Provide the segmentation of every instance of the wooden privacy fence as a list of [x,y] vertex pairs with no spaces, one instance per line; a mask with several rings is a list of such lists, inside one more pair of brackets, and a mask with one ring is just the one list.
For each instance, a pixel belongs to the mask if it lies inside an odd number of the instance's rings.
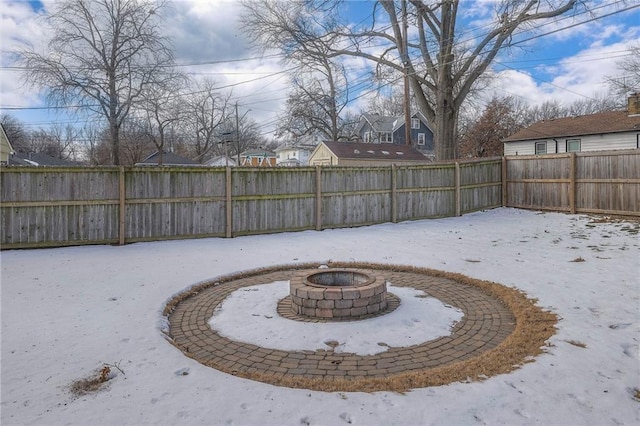
[[1,245],[2,249],[89,244],[100,244],[205,237],[230,237],[242,235],[358,226],[417,219],[454,216],[478,210],[500,206],[502,202],[502,163],[499,158],[476,161],[395,167],[316,167],[263,169],[259,168],[149,167],[36,168],[10,167],[0,169],[0,217]]
[[573,213],[593,213],[640,216],[640,150],[627,150],[623,151],[590,152],[537,156],[507,157],[503,160],[504,186],[504,205],[511,207],[545,210],[562,211]]
[[2,249],[89,244],[100,244],[205,237],[222,237],[303,230],[317,230],[428,218],[455,216],[474,211],[500,206],[569,212],[615,214],[640,216],[640,150],[519,157],[397,167],[235,168],[119,167],[71,168],[10,167],[0,168],[0,243]]

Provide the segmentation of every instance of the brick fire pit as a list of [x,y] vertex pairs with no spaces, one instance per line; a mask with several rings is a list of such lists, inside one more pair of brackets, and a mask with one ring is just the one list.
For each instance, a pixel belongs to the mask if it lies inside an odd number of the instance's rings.
[[320,269],[311,271],[307,270],[292,277],[290,283],[291,309],[296,314],[312,318],[320,318],[325,319],[358,317],[379,312],[387,309],[387,291],[385,278],[381,275],[372,275],[369,271],[345,269]]

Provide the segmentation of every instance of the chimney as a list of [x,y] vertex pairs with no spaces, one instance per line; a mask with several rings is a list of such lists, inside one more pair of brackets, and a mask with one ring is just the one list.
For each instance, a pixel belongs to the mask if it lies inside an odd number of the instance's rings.
[[633,93],[629,96],[628,101],[628,114],[629,116],[634,115],[640,115],[640,94],[638,93]]

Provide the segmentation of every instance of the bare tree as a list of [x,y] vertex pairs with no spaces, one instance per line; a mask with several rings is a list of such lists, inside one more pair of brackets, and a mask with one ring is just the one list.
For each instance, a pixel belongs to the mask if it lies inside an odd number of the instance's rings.
[[293,88],[288,97],[286,108],[278,133],[283,136],[297,138],[304,136],[317,135],[330,140],[338,140],[343,134],[343,124],[340,118],[341,113],[349,101],[349,84],[345,68],[336,56],[330,57],[330,48],[322,35],[327,28],[321,24],[317,17],[306,8],[304,2],[278,2],[249,0],[243,2],[245,10],[243,18],[243,27],[251,39],[265,49],[281,49],[286,53],[285,62],[293,67],[291,72],[292,76]]
[[238,155],[244,151],[251,148],[258,148],[267,149],[268,142],[261,132],[258,123],[250,117],[244,117],[239,121],[238,134],[238,143],[236,149]]
[[611,76],[607,77],[610,88],[619,94],[624,95],[631,93],[640,93],[640,43],[637,43],[629,47],[629,54],[616,63],[617,67],[620,71],[621,75],[613,77]]
[[344,123],[340,116],[343,109],[346,105],[347,96],[343,97],[339,105],[336,99],[338,95],[334,78],[334,70],[328,67],[326,76],[324,80],[300,76],[296,76],[293,81],[293,88],[286,102],[286,107],[277,131],[278,135],[288,138],[299,139],[303,137],[317,135],[327,140],[337,140],[344,135]]
[[569,116],[573,116],[588,115],[603,112],[623,109],[625,105],[625,99],[612,93],[602,93],[600,94],[596,94],[591,97],[577,100],[568,105],[567,110]]
[[527,107],[525,114],[526,116],[522,123],[527,126],[536,122],[543,120],[549,120],[571,116],[586,115],[607,111],[621,109],[623,106],[622,100],[618,99],[610,94],[603,94],[601,95],[594,95],[589,98],[579,99],[569,104],[564,105],[556,100],[546,101],[539,105]]
[[105,165],[110,163],[110,156],[108,142],[108,129],[103,128],[93,123],[88,123],[81,131],[82,139],[84,147],[84,156],[89,165]]
[[48,129],[39,129],[32,132],[30,138],[29,152],[44,154],[48,156],[65,160],[78,160],[79,154],[79,139],[81,135],[81,131],[70,124],[65,126],[59,124],[55,124]]
[[367,105],[366,111],[370,113],[377,114],[384,116],[399,116],[404,114],[404,95],[402,89],[394,85],[389,90],[388,94],[379,93],[370,99]]
[[534,106],[529,108],[528,113],[528,119],[524,124],[529,125],[539,121],[545,120],[549,120],[557,118],[566,117],[568,114],[566,108],[562,106],[560,102],[556,100],[550,100],[542,103],[542,104]]
[[212,80],[208,79],[204,79],[193,86],[194,91],[188,98],[186,102],[187,114],[187,126],[191,131],[196,160],[202,162],[207,159],[211,152],[216,152],[217,144],[221,137],[222,129],[225,122],[232,120],[232,109],[230,105],[231,93],[224,93],[216,89],[216,83]]
[[502,140],[524,127],[522,114],[518,114],[517,103],[513,97],[505,98],[494,98],[490,101],[477,121],[470,125],[466,132],[460,139],[460,144],[459,149],[461,157],[476,157],[499,156],[503,155],[503,147]]
[[27,70],[26,82],[45,89],[49,101],[55,105],[77,106],[82,107],[106,119],[109,129],[113,164],[120,164],[120,129],[135,103],[139,101],[147,86],[162,83],[166,67],[173,64],[173,57],[167,41],[159,27],[160,13],[165,7],[164,2],[152,3],[140,0],[64,0],[54,3],[55,10],[46,18],[55,32],[45,52],[37,52],[32,48],[21,52],[22,61]]
[[[380,68],[391,69],[407,75],[419,109],[430,122],[434,130],[436,157],[441,160],[455,158],[456,125],[460,108],[478,80],[488,68],[502,48],[510,44],[516,30],[527,25],[540,23],[568,12],[577,4],[579,0],[502,0],[495,4],[495,18],[481,37],[474,40],[461,40],[458,34],[461,28],[463,2],[456,0],[425,0],[377,1],[369,24],[364,28],[337,21],[336,13],[330,13],[340,4],[323,1],[305,1],[307,15],[317,16],[313,32],[304,31],[292,15],[266,6],[272,3],[268,0],[260,0],[261,7],[253,6],[260,12],[249,16],[248,22],[255,26],[255,31],[264,31],[263,44],[280,41],[275,33],[295,29],[294,36],[289,43],[301,43],[315,37],[330,49],[326,53],[329,58],[344,55],[365,58]],[[378,5],[387,19],[388,26],[379,25]],[[405,39],[404,22],[410,22],[412,39]],[[403,20],[403,4],[407,6],[408,18]],[[285,51],[290,46],[282,45]]]
[[121,161],[123,165],[133,165],[143,160],[152,153],[155,147],[154,142],[150,139],[145,127],[146,123],[142,123],[137,119],[131,117],[122,124],[121,147]]
[[179,93],[177,88],[181,87],[178,83],[184,80],[181,76],[176,74],[172,82],[175,84],[163,85],[149,86],[145,92],[144,100],[139,106],[140,120],[138,121],[142,126],[142,130],[154,144],[158,151],[158,165],[162,165],[168,131],[171,126],[182,118],[183,112],[181,108],[182,102],[178,97]]
[[2,114],[0,117],[0,121],[7,137],[11,144],[14,150],[18,152],[27,151],[29,144],[29,134],[23,122],[12,115],[8,114]]

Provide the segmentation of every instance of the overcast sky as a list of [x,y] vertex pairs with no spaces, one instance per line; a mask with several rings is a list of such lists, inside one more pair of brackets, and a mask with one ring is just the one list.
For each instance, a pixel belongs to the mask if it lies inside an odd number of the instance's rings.
[[[629,44],[640,41],[640,0],[592,0],[587,2],[593,13],[570,16],[522,35],[519,40],[534,38],[501,53],[492,68],[500,77],[495,80],[493,89],[504,95],[517,95],[530,105],[556,99],[566,103],[595,96],[606,91],[605,76],[618,74],[615,62],[628,54]],[[241,10],[237,0],[178,0],[173,2],[167,31],[173,42],[176,58],[182,69],[195,78],[208,76],[232,92],[239,103],[240,114],[245,114],[257,121],[266,136],[271,136],[277,113],[281,111],[286,97],[288,78],[280,57],[269,55],[262,57],[258,51],[251,49],[238,24]],[[26,44],[43,45],[48,39],[47,29],[36,17],[46,14],[53,1],[34,2],[1,0],[0,112],[13,114],[31,128],[47,126],[55,121],[68,122],[67,116],[33,108],[46,106],[37,92],[23,87],[20,82],[20,71],[10,68],[15,62],[15,51]],[[463,0],[464,30],[475,36],[485,22],[494,16],[491,0]],[[356,23],[372,11],[372,1],[352,1],[345,4],[345,15]],[[365,92],[350,107],[355,112],[361,111],[374,92]],[[360,89],[369,90],[370,85],[360,84]],[[607,17],[602,15],[631,8]],[[350,66],[357,67],[361,62],[353,60]]]

